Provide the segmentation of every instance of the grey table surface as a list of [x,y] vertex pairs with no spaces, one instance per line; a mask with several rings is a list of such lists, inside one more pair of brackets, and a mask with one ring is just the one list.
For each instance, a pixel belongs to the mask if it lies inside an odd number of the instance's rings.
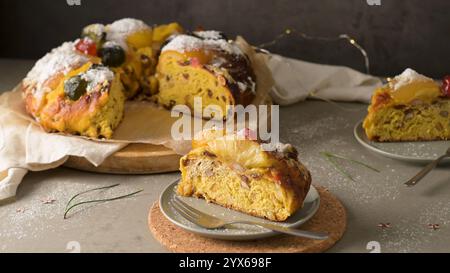
[[[298,148],[301,160],[310,170],[315,184],[325,186],[343,202],[348,212],[348,227],[344,237],[328,252],[370,252],[371,246],[379,246],[380,252],[450,252],[450,166],[443,166],[435,170],[414,188],[406,188],[402,183],[420,170],[421,166],[389,159],[372,153],[359,145],[353,136],[353,126],[365,116],[367,105],[355,103],[345,103],[331,104],[326,102],[310,100],[280,109],[280,137],[282,141],[291,143]],[[179,177],[179,173],[144,175],[113,175],[89,173],[61,167],[52,170],[28,173],[18,189],[16,201],[0,206],[0,252],[67,252],[79,250],[83,252],[165,252],[168,251],[153,238],[147,227],[147,217],[149,209],[166,186]],[[69,219],[63,220],[63,213],[67,201],[74,194],[87,189],[114,183],[122,184],[109,194],[127,193],[137,189],[144,189],[143,193],[131,198],[84,207],[75,211]],[[0,91],[10,90],[24,77],[34,61],[0,59]],[[381,170],[377,173],[355,165],[345,165],[346,169],[354,176],[355,182],[343,176],[320,155],[323,150],[361,160]],[[441,228],[434,230],[429,228],[428,224],[439,224]],[[379,228],[380,223],[390,223],[390,228]],[[52,204],[43,204],[44,199],[55,199]]]

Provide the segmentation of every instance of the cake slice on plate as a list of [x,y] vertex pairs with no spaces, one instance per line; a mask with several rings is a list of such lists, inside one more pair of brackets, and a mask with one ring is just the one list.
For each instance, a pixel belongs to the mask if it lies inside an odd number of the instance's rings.
[[450,93],[449,89],[450,83],[450,78],[448,75],[444,80],[442,86],[432,79],[418,73],[411,69],[406,69],[403,73],[395,77],[386,85],[376,90],[372,98],[371,104],[368,109],[368,114],[365,119],[363,125],[367,136],[370,140],[383,142],[406,141],[415,141],[446,140],[450,139]]
[[298,160],[298,155],[294,146],[282,144],[272,145],[273,151],[267,151],[263,143],[249,138],[247,134],[237,134],[225,135],[224,130],[209,130],[202,133],[200,139],[192,141],[193,149],[180,160],[181,180],[177,188],[177,194],[184,196],[196,196],[217,204],[249,214],[275,221],[284,221],[302,206],[311,184],[311,177],[309,172]]

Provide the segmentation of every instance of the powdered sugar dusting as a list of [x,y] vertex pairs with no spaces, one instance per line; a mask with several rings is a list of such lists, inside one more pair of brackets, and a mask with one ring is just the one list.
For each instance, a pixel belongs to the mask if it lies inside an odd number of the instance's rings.
[[285,157],[286,156],[288,152],[293,150],[293,146],[290,144],[286,144],[279,142],[277,143],[265,143],[261,144],[261,148],[266,151],[272,151],[276,153],[281,157]]
[[110,35],[117,34],[128,34],[141,30],[149,29],[150,27],[142,21],[137,19],[129,18],[125,18],[116,21],[109,25],[108,25],[107,29]]
[[430,78],[418,73],[412,69],[411,68],[407,68],[404,72],[394,78],[391,82],[391,87],[395,90],[397,90],[404,86],[405,86],[414,82],[434,81]]
[[102,37],[102,36],[105,31],[105,26],[102,24],[92,24],[85,27],[84,30],[89,30],[89,32],[93,33],[98,37]]
[[52,76],[59,72],[65,74],[74,68],[80,66],[89,60],[89,58],[75,50],[74,46],[75,42],[66,42],[54,49],[39,60],[36,63],[24,80],[24,83],[28,85],[35,84],[34,95],[39,98],[46,92],[46,88],[43,88],[43,84]]
[[256,94],[256,82],[250,77],[247,78],[247,79],[251,86],[250,87],[251,92],[254,94]]
[[183,52],[181,53],[192,51],[196,51],[200,50],[203,46],[203,41],[200,39],[196,37],[187,35],[179,35],[175,37],[162,49],[162,52],[169,51],[174,51]]
[[[81,206],[76,208],[70,212],[69,219],[64,220],[63,217],[67,202],[74,194],[84,191],[88,188],[92,188],[109,185],[109,184],[100,183],[96,185],[88,185],[81,183],[74,183],[74,181],[63,181],[54,182],[60,178],[55,179],[46,177],[47,184],[41,184],[30,192],[30,196],[26,201],[20,199],[13,203],[2,206],[0,213],[0,242],[2,247],[4,242],[23,239],[34,240],[43,236],[42,234],[46,232],[58,234],[58,236],[64,236],[65,232],[85,228],[84,221],[96,214],[96,208],[103,208],[109,211],[116,211],[128,203],[135,201],[135,197],[107,203],[103,203]],[[135,191],[135,187],[125,183],[117,187],[101,191],[96,191],[82,195],[74,203],[78,201],[107,198],[119,196]],[[41,200],[55,200],[50,203],[45,203]],[[15,228],[7,228],[7,226],[12,226]],[[98,226],[90,228],[100,228]],[[112,217],[110,213],[108,217]]]
[[392,143],[374,142],[370,142],[370,145],[384,152],[399,156],[407,157],[415,159],[428,160],[433,160],[442,155],[445,151],[445,148],[449,146],[446,141],[434,141],[432,142],[406,142],[398,143],[394,142]]
[[207,30],[209,31],[195,31],[193,32],[195,35],[200,37],[204,39],[217,40],[224,39],[219,31],[211,30]]
[[[202,39],[192,36],[183,34],[175,36],[162,50],[162,52],[169,51],[175,51],[183,53],[193,51],[198,51],[204,49],[222,50],[230,54],[242,55],[242,52],[239,47],[232,42],[229,42],[223,39],[218,39],[218,40],[206,38]],[[203,37],[199,35],[197,31],[196,35]],[[206,37],[209,35],[205,35]]]
[[127,49],[126,38],[131,34],[139,31],[146,30],[151,30],[150,26],[144,23],[143,21],[131,18],[123,18],[125,19],[118,20],[114,22],[106,27],[106,32],[107,34],[106,39],[109,41],[113,41],[115,42],[125,49]]
[[[392,229],[382,233],[380,237],[380,242],[385,251],[390,251],[393,249],[400,249],[400,252],[410,253],[411,252],[427,252],[427,249],[433,249],[436,245],[436,237],[438,238],[444,236],[444,230],[430,228],[430,225],[439,225],[442,229],[446,229],[450,223],[449,219],[450,215],[450,203],[448,202],[439,201],[439,202],[432,203],[428,206],[415,208],[417,212],[417,218],[410,218],[392,219],[394,220]],[[441,244],[446,244],[445,239]]]
[[[351,200],[356,204],[368,204],[382,200],[395,200],[400,194],[398,186],[394,181],[401,180],[401,174],[395,171],[391,171],[392,167],[375,164],[371,163],[371,157],[361,154],[359,150],[352,148],[350,144],[354,141],[351,136],[353,124],[343,117],[337,116],[330,116],[318,118],[307,117],[315,120],[311,123],[291,121],[290,128],[282,139],[284,141],[292,144],[297,148],[299,155],[299,160],[310,170],[313,180],[313,184],[319,184],[328,188],[332,192],[336,194],[343,199]],[[354,178],[354,182],[342,174],[320,154],[325,151],[352,158],[368,164],[380,170],[380,174],[357,164],[353,164],[344,160],[338,160],[338,163]],[[367,181],[375,178],[373,177],[378,177],[379,183],[362,183],[362,181]],[[335,132],[341,130],[349,133],[349,135],[336,134]],[[384,189],[382,194],[378,194],[380,188]],[[330,137],[330,132],[333,132],[333,137]]]
[[238,80],[237,84],[240,90],[243,91],[247,90],[247,85],[242,82],[239,82]]
[[105,82],[109,82],[113,80],[114,78],[114,74],[109,68],[101,66],[93,69],[89,69],[86,73],[83,73],[81,77],[89,83],[87,90],[88,93],[95,87]]
[[[82,65],[88,61],[89,61],[89,57],[77,51],[74,47],[79,40],[72,42],[66,42],[54,49],[39,60],[36,63],[24,80],[24,85],[35,85],[33,91],[33,95],[38,99],[42,98],[44,94],[50,90],[44,87],[45,82],[59,72],[66,74],[71,70]],[[142,21],[136,19],[126,18],[117,21],[105,27],[100,24],[95,24],[88,26],[93,31],[97,33],[107,32],[107,40],[111,43],[117,44],[127,50],[127,46],[125,40],[128,35],[134,32],[151,28]]]

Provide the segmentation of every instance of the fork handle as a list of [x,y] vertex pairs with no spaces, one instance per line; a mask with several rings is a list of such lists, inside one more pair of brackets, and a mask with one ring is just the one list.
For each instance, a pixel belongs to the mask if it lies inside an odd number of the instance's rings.
[[413,186],[415,185],[432,170],[445,158],[450,156],[447,154],[442,155],[442,156],[431,162],[411,179],[404,184],[408,186]]
[[328,233],[324,232],[318,232],[302,230],[286,227],[284,227],[267,223],[263,223],[247,221],[241,221],[237,222],[234,223],[237,223],[255,225],[263,227],[271,230],[274,231],[287,234],[306,238],[318,240],[324,240],[329,238],[329,237]]

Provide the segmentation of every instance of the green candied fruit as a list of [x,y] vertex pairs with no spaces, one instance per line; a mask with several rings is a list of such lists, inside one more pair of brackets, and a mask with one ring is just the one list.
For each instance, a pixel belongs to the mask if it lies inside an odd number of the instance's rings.
[[77,75],[70,78],[64,82],[64,92],[67,97],[74,101],[78,100],[80,97],[86,93],[87,83],[87,81],[83,79],[80,75]]
[[98,56],[102,59],[102,63],[107,66],[112,67],[117,67],[121,65],[125,62],[126,57],[125,52],[121,46],[117,45],[109,45],[111,46],[103,47],[101,48],[98,54]]
[[100,48],[102,44],[106,41],[106,34],[104,25],[100,24],[92,24],[85,27],[82,32],[81,37],[84,38],[86,37],[89,38],[96,43],[98,49],[99,48]]

